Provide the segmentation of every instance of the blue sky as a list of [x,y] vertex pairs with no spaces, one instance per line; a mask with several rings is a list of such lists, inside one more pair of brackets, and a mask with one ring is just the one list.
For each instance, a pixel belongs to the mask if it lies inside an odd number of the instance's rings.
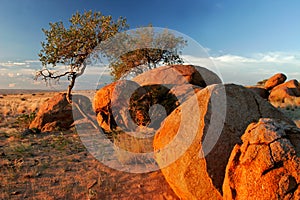
[[[182,1],[178,0],[168,1],[155,0],[149,1],[139,0],[71,0],[1,0],[0,15],[0,88],[45,88],[45,84],[31,81],[33,72],[41,67],[37,55],[41,47],[40,43],[44,38],[41,28],[48,28],[48,22],[66,21],[77,11],[82,12],[86,10],[100,11],[106,15],[111,15],[115,18],[122,16],[126,17],[131,29],[152,23],[154,26],[176,30],[192,38],[208,50],[211,59],[219,69],[225,82],[231,82],[243,84],[252,84],[277,72],[283,72],[287,74],[289,79],[294,78],[300,79],[299,65],[300,61],[300,1],[294,0],[285,1],[281,0],[254,0],[250,1],[226,0],[190,0]],[[83,84],[77,84],[87,88],[93,86],[88,84],[90,78],[86,77],[81,80]],[[195,64],[201,64],[198,58],[190,55],[185,55]]]

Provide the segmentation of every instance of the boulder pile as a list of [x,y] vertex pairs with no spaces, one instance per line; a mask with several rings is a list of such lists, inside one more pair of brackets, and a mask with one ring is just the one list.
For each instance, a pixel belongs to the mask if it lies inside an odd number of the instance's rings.
[[[129,81],[121,81],[113,83],[97,91],[93,104],[99,124],[107,133],[121,127],[125,131],[133,131],[140,126],[150,127],[156,130],[153,140],[154,158],[159,166],[166,180],[180,199],[299,199],[300,172],[300,130],[296,127],[294,122],[271,104],[272,101],[286,101],[287,98],[300,96],[300,89],[298,81],[292,80],[285,82],[287,77],[280,73],[273,76],[261,86],[244,87],[232,84],[223,84],[216,74],[204,68],[190,65],[175,65],[157,68],[142,74]],[[164,112],[160,111],[156,104],[164,107]]]
[[[227,85],[215,85],[209,86],[196,93],[198,101],[188,100],[182,105],[175,109],[165,120],[160,129],[156,132],[153,144],[155,151],[155,158],[161,169],[167,181],[173,189],[176,194],[182,199],[222,199],[224,195],[222,189],[227,165],[234,146],[242,143],[241,137],[246,133],[247,126],[253,122],[258,122],[260,118],[274,118],[293,126],[294,123],[269,103],[244,87],[231,84]],[[198,114],[194,112],[196,107],[200,108]],[[189,110],[184,112],[184,108]],[[223,97],[224,91],[226,95]],[[191,123],[196,121],[197,123]]]
[[252,90],[264,98],[268,99],[271,103],[285,103],[296,97],[300,97],[300,85],[298,81],[294,79],[293,80],[285,81],[287,80],[287,76],[285,74],[281,73],[277,73],[265,81],[264,85],[260,86],[252,86],[248,88]]
[[[93,108],[96,113],[98,123],[103,130],[108,133],[118,128],[127,131],[134,131],[140,126],[147,126],[156,130],[159,128],[161,123],[167,115],[168,115],[176,108],[196,92],[209,85],[214,84],[220,84],[221,81],[217,75],[206,68],[190,65],[173,65],[169,66],[163,66],[144,73],[135,77],[130,81],[122,81],[114,82],[102,88],[96,92],[93,103]],[[150,115],[154,116],[153,112],[157,114],[152,119]],[[155,105],[162,105],[163,109],[162,108]]]
[[[286,81],[287,77],[283,73],[276,74],[267,80],[263,85],[247,87],[231,84],[223,84],[220,78],[213,72],[202,67],[190,65],[172,65],[160,67],[137,76],[130,81],[126,80],[114,82],[98,90],[95,95],[92,103],[85,97],[77,97],[78,101],[88,107],[89,115],[96,114],[99,126],[108,134],[120,129],[126,132],[137,132],[143,128],[150,128],[156,134],[150,138],[150,143],[153,139],[154,158],[168,183],[180,199],[186,200],[213,199],[287,199],[300,200],[300,130],[292,120],[271,104],[275,102],[285,103],[291,99],[300,97],[300,83],[296,80]],[[66,100],[66,94],[60,93],[42,105],[35,119],[31,124],[29,128],[36,128],[44,132],[60,129],[69,129],[75,121],[83,116]]]
[[[271,104],[272,101],[284,101],[288,98],[300,96],[299,83],[295,80],[286,81],[287,77],[280,73],[271,77],[261,86],[244,87],[232,84],[223,84],[216,74],[204,68],[188,65],[175,65],[162,67],[149,71],[136,77],[130,81],[122,81],[113,83],[99,90],[96,94],[93,105],[97,115],[99,125],[107,132],[117,128],[134,131],[136,127],[143,126],[149,127],[153,124],[156,131],[153,141],[154,157],[168,183],[180,199],[295,199],[299,199],[300,172],[300,130],[295,126],[294,122]],[[151,108],[156,105],[164,106],[165,112],[151,112]]]
[[270,92],[269,101],[272,102],[279,102],[284,103],[288,101],[288,100],[296,97],[300,97],[300,85],[298,81],[296,80],[290,80],[290,81],[280,84],[273,88]]

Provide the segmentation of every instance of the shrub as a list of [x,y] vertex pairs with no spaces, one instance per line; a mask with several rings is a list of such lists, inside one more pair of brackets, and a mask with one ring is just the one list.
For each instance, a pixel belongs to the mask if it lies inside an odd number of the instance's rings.
[[36,115],[36,113],[34,112],[29,113],[31,114],[23,114],[18,116],[16,122],[19,126],[21,128],[25,128],[23,129],[29,128],[30,123],[35,119]]

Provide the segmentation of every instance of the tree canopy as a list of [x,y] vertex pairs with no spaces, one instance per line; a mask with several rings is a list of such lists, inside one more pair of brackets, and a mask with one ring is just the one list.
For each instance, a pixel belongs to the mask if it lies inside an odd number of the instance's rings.
[[[111,74],[116,81],[130,75],[134,76],[163,64],[182,64],[181,51],[187,43],[182,37],[178,37],[167,29],[158,32],[151,26],[124,32],[129,27],[126,22],[126,18],[120,17],[116,20],[113,20],[112,16],[106,16],[99,12],[88,11],[81,14],[78,12],[71,17],[67,26],[62,22],[49,23],[49,29],[42,29],[45,35],[45,39],[41,44],[42,48],[39,54],[40,61],[42,62],[43,68],[36,73],[36,79],[40,77],[47,82],[51,80],[58,80],[62,77],[66,76],[70,82],[67,92],[67,99],[71,103],[71,91],[74,86],[76,78],[84,73],[88,61],[94,59],[91,57],[98,57],[100,53],[109,60],[110,64]],[[65,70],[61,72],[53,69],[58,65],[66,66]]]
[[[43,69],[37,72],[36,78],[41,77],[46,81],[53,79],[58,79],[66,75],[70,81],[67,94],[68,99],[70,102],[70,94],[75,82],[75,79],[83,73],[86,67],[86,60],[100,43],[113,36],[117,33],[127,29],[128,26],[124,17],[120,17],[116,20],[113,20],[112,16],[106,16],[99,12],[88,11],[81,14],[78,12],[71,17],[69,21],[70,25],[66,27],[63,22],[49,23],[50,27],[49,29],[42,29],[45,35],[45,41],[41,43],[42,48],[39,54],[39,58],[43,65]],[[67,66],[66,71],[59,73],[48,67],[54,67],[59,64]]]
[[167,29],[160,31],[156,32],[154,28],[150,25],[151,26],[147,27],[136,29],[130,32],[120,33],[116,36],[119,38],[113,40],[113,42],[105,46],[105,55],[109,58],[110,62],[111,74],[115,80],[121,79],[129,75],[133,75],[134,76],[157,67],[160,63],[161,65],[166,64],[182,64],[183,61],[180,55],[182,49],[188,44],[182,37],[178,37]]

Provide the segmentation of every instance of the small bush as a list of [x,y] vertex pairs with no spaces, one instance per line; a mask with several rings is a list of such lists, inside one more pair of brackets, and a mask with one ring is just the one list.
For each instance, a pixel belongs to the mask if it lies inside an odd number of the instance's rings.
[[16,122],[19,126],[21,128],[29,128],[30,123],[35,119],[36,115],[36,114],[37,113],[33,112],[29,114],[23,114],[17,117],[17,121]]

